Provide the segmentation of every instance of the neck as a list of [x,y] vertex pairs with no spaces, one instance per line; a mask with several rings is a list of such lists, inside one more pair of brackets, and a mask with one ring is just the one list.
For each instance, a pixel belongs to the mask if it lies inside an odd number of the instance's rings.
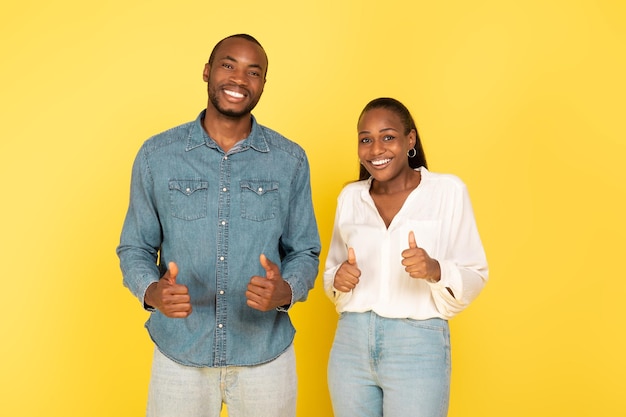
[[415,189],[419,184],[421,180],[421,173],[409,167],[408,169],[404,171],[394,178],[383,182],[373,179],[370,191],[379,194],[390,194],[403,193]]
[[213,107],[208,107],[203,122],[203,127],[207,134],[226,152],[232,148],[236,143],[249,136],[252,126],[252,121],[250,113],[239,117],[232,117],[226,116],[218,112]]

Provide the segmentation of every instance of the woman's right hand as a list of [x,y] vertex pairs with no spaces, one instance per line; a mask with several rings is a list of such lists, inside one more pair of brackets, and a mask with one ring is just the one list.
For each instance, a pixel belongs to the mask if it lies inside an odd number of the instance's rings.
[[348,250],[348,260],[343,263],[335,274],[334,283],[333,285],[335,289],[341,292],[348,292],[355,288],[358,283],[361,272],[357,265],[356,258],[353,248],[349,247]]

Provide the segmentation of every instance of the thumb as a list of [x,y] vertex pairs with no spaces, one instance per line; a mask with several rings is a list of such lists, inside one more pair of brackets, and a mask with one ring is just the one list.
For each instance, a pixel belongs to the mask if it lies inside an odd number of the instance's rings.
[[272,279],[276,278],[279,274],[277,265],[270,261],[264,254],[260,254],[260,262],[266,273],[266,278],[268,279]]
[[348,263],[351,265],[356,265],[356,258],[354,250],[352,247],[349,247],[348,250]]
[[171,261],[168,265],[167,278],[170,283],[171,284],[175,286],[178,273],[178,268],[176,263]]
[[416,248],[419,246],[417,246],[415,238],[414,233],[415,232],[411,231],[409,233],[409,248]]

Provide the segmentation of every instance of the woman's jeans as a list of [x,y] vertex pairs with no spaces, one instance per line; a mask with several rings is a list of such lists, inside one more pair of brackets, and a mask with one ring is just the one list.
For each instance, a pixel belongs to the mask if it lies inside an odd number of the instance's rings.
[[328,383],[335,417],[445,417],[448,411],[450,382],[450,353],[449,330],[447,321],[437,318],[425,320],[393,319],[381,317],[372,312],[360,313],[343,312],[340,317],[328,365]]
[[147,410],[147,417],[219,417],[223,402],[227,405],[229,417],[296,417],[296,405],[297,383],[294,348],[292,344],[285,352],[273,361],[255,366],[211,368],[199,368],[180,365],[165,356],[155,347]]

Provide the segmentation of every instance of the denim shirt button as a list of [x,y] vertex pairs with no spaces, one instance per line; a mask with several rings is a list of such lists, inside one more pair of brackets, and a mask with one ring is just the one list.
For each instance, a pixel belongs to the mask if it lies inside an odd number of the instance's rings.
[[220,261],[224,261],[224,257],[222,256],[218,259],[220,259]]
[[227,190],[227,188],[225,187],[221,190],[224,192],[228,191]]
[[221,323],[219,324],[218,325],[219,328],[223,328],[223,326]]
[[220,295],[223,295],[224,293],[223,289],[222,291],[221,289],[219,292]]
[[226,223],[226,221],[222,221],[221,224],[221,225],[225,225]]

